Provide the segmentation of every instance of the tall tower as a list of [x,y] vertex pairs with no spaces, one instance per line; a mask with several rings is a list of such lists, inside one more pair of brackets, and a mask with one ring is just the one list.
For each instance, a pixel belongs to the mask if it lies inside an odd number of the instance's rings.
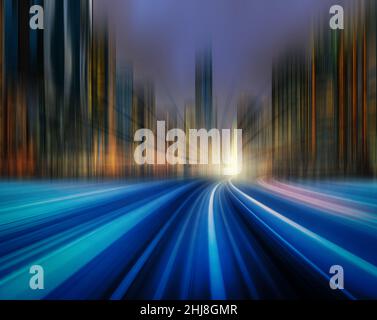
[[130,166],[133,161],[132,154],[133,137],[132,126],[133,90],[134,85],[133,81],[133,68],[131,64],[126,66],[117,68],[116,75],[116,106],[115,110],[116,116],[116,129],[118,137],[117,143],[117,147],[121,153],[121,158],[123,169],[123,174],[130,174]]
[[22,112],[19,113],[20,118],[16,120],[17,111],[16,107],[20,105],[17,100],[18,68],[18,60],[19,49],[18,45],[19,33],[19,5],[18,1],[3,0],[3,11],[4,19],[2,20],[3,26],[4,45],[3,56],[3,93],[4,104],[2,110],[2,115],[3,121],[2,125],[3,137],[3,147],[2,154],[3,156],[2,167],[4,175],[13,175],[15,168],[13,164],[17,163],[18,154],[16,146],[22,144],[22,130],[17,130],[16,126],[21,124],[22,116]]
[[92,45],[92,0],[72,1],[49,0],[44,3],[45,20],[44,43],[44,73],[45,81],[46,129],[48,133],[46,143],[47,162],[44,166],[49,168],[49,174],[68,175],[79,175],[89,172],[88,157],[90,151],[88,118],[91,111],[90,107],[92,103],[90,95],[91,91]]
[[80,162],[80,166],[82,169],[82,174],[91,175],[92,171],[92,153],[93,145],[91,120],[93,99],[92,101],[93,83],[92,79],[93,73],[93,0],[88,0],[84,1],[80,1],[80,83],[80,87],[79,91],[80,99],[80,109],[81,119],[84,124],[81,128],[80,143],[82,143],[82,149]]
[[208,48],[198,53],[197,52],[196,61],[195,84],[195,103],[196,122],[197,128],[203,128],[210,129],[214,126],[213,103],[213,77],[212,54],[211,49]]
[[62,155],[64,151],[64,92],[64,73],[65,69],[64,48],[64,2],[60,1],[51,0],[45,2],[44,9],[44,66],[45,88],[45,102],[46,106],[45,110],[46,126],[45,154],[46,158],[43,167],[46,174],[51,175],[62,174]]
[[[146,128],[152,130],[152,132],[156,132],[156,99],[154,85],[150,81],[146,81],[135,86],[132,113],[132,131],[134,134],[137,130]],[[151,168],[147,166],[142,166],[144,167],[137,166],[134,173],[137,175],[148,175],[153,173]],[[134,143],[134,148],[136,147],[137,143]]]
[[29,175],[34,173],[34,164],[38,114],[39,107],[43,105],[43,34],[37,30],[33,30],[29,27],[30,7],[34,4],[39,5],[43,4],[43,0],[12,0],[4,0],[0,2],[2,14],[1,22],[2,36],[2,71],[2,100],[3,104],[1,112],[2,148],[2,172],[6,175]]

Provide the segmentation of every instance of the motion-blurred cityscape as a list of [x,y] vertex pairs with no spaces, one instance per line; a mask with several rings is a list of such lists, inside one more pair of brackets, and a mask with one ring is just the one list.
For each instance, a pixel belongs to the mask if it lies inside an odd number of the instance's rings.
[[[342,299],[377,299],[377,115],[376,110],[377,4],[375,0],[339,0],[345,7],[345,30],[332,30],[329,26],[329,0],[189,0],[0,0],[0,299],[170,299],[285,299],[289,298]],[[157,121],[165,121],[167,130],[180,127],[189,137],[189,129],[242,129],[242,174],[225,178],[222,165],[137,165],[134,158],[136,130],[144,128],[153,130],[156,138]],[[44,9],[44,30],[32,30],[29,25],[31,5],[42,5]],[[30,266],[42,267],[46,281],[43,290],[31,290]],[[332,266],[344,271],[344,287],[334,287]],[[298,30],[310,18],[309,38]],[[205,40],[197,42],[193,29]],[[320,5],[326,10],[320,14],[315,11]],[[159,76],[150,76],[146,69]]]
[[[149,81],[135,83],[132,63],[120,67],[117,62],[116,39],[110,23],[95,16],[92,0],[70,1],[48,0],[0,0],[0,82],[0,150],[1,154],[0,169],[2,177],[16,177],[165,176],[185,176],[215,172],[191,167],[163,165],[137,166],[133,158],[134,147],[133,136],[138,128],[156,129],[156,120],[165,120],[169,129],[215,128],[219,119],[213,96],[213,70],[211,49],[199,50],[196,57],[195,82],[195,102],[185,104],[183,117],[179,112],[157,110],[154,83]],[[330,30],[325,16],[316,20],[308,48],[300,43],[275,60],[272,70],[272,85],[269,96],[255,96],[251,93],[241,93],[237,103],[228,108],[236,108],[238,116],[233,122],[235,127],[243,130],[243,177],[276,176],[290,177],[375,176],[377,172],[376,54],[376,1],[356,1],[346,15],[347,23],[345,30]],[[45,13],[45,31],[31,30],[29,26],[29,8],[35,4],[43,5]]]

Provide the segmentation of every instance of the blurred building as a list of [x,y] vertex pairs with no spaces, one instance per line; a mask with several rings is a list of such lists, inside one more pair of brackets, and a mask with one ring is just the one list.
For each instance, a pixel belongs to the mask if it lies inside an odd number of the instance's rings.
[[[58,176],[189,175],[213,175],[218,168],[207,166],[136,166],[133,157],[134,147],[133,136],[137,129],[147,128],[156,133],[156,97],[153,83],[145,81],[135,86],[132,67],[117,65],[115,37],[109,18],[94,22],[93,0],[68,1],[54,0],[0,0],[0,172],[2,176]],[[239,99],[237,107],[237,127],[243,130],[243,173],[247,176],[273,175],[288,177],[370,176],[377,174],[377,114],[376,109],[377,5],[375,1],[361,0],[349,4],[345,30],[330,30],[327,16],[317,20],[308,48],[292,48],[276,60],[273,66],[271,97],[259,98],[244,96]],[[177,118],[177,112],[166,112],[157,119],[166,121],[166,130],[179,127],[180,120],[187,137],[189,129],[202,128],[211,129],[217,126],[213,89],[213,66],[211,49],[207,49],[197,53],[195,71],[195,102],[186,105],[184,119]],[[35,4],[44,5],[44,30],[30,30],[30,7]],[[212,146],[210,141],[210,155],[212,159]]]
[[38,136],[38,119],[40,115],[40,107],[43,108],[43,34],[37,30],[33,30],[29,27],[30,7],[35,4],[44,4],[39,0],[29,0],[21,1],[4,0],[0,2],[2,14],[1,25],[2,37],[2,94],[1,127],[2,136],[1,149],[1,170],[3,175],[12,176],[26,176],[36,174],[36,164],[39,160],[35,152],[39,141]]
[[44,76],[45,94],[45,102],[46,106],[45,113],[46,132],[44,146],[46,154],[42,166],[47,174],[52,172],[52,175],[62,175],[66,169],[64,167],[66,162],[62,156],[64,154],[66,126],[69,122],[69,117],[68,110],[63,109],[68,103],[64,103],[65,97],[65,71],[64,22],[65,10],[63,1],[54,1],[47,1],[44,7],[44,11],[45,15],[44,20],[45,27],[44,34],[44,64],[45,72]]
[[117,70],[116,99],[116,106],[117,138],[117,148],[121,155],[121,158],[117,160],[122,164],[120,170],[121,170],[120,174],[125,175],[130,175],[133,162],[133,134],[132,115],[134,87],[133,72],[132,66],[129,65],[124,68],[120,68]]
[[239,98],[237,106],[237,128],[242,130],[242,152],[243,156],[242,167],[242,173],[243,177],[253,178],[270,175],[272,168],[272,136],[271,113],[270,103],[267,98],[258,99],[257,97],[244,95]]
[[[133,101],[132,116],[132,132],[134,133],[140,129],[150,129],[154,133],[156,133],[156,103],[155,92],[153,84],[149,82],[144,82],[146,83],[141,83],[135,86],[134,91]],[[134,164],[133,174],[139,176],[152,175],[155,169],[152,165],[147,165],[141,166]],[[134,142],[133,147],[132,154],[139,143]],[[155,154],[155,149],[153,151]]]
[[205,51],[197,53],[196,60],[195,81],[195,85],[196,123],[198,129],[201,128],[212,129],[214,126],[214,118],[215,116],[213,110],[213,76],[212,53],[210,49],[203,50]]
[[377,57],[377,2],[372,0],[367,2],[365,10],[366,15],[365,18],[365,40],[366,48],[365,53],[366,73],[365,77],[366,85],[366,104],[365,106],[367,110],[365,131],[366,147],[366,154],[371,170],[374,175],[377,175],[377,84],[376,77],[377,65],[376,61]]
[[119,168],[118,164],[117,142],[120,137],[117,131],[116,110],[116,52],[114,36],[106,26],[95,30],[95,36],[93,39],[93,80],[91,122],[92,128],[93,150],[92,156],[93,156],[94,175],[101,175],[110,176],[117,175]]
[[94,22],[93,11],[93,0],[80,1],[80,25],[79,29],[80,37],[80,53],[79,57],[80,79],[79,85],[80,89],[80,109],[79,113],[81,117],[81,134],[78,140],[81,144],[80,156],[78,158],[80,169],[79,171],[81,176],[90,176],[93,171],[92,161],[93,143],[92,137],[93,127],[91,122],[92,118],[93,104],[93,68],[94,64],[93,55]]
[[315,131],[315,123],[312,117],[313,112],[316,112],[312,108],[313,103],[312,88],[310,84],[311,76],[311,64],[306,59],[305,55],[297,53],[295,54],[291,53],[287,56],[282,58],[273,68],[272,83],[272,112],[271,116],[272,126],[272,153],[274,174],[279,175],[308,174],[310,169],[309,164],[309,160],[313,160],[313,155],[315,143],[312,139],[312,130]]
[[[190,129],[202,129],[210,130],[217,127],[217,116],[214,104],[213,89],[213,70],[212,49],[209,47],[202,50],[199,50],[196,55],[195,82],[195,126]],[[202,176],[216,175],[220,170],[220,166],[212,165],[210,166],[197,164],[194,169],[196,174]],[[209,147],[208,154],[210,163],[212,160],[212,140],[209,140],[208,147]]]
[[273,70],[272,106],[273,142],[273,161],[274,173],[278,175],[319,177],[328,176],[369,176],[376,173],[376,84],[375,79],[376,61],[376,4],[372,1],[360,1],[352,3],[347,18],[347,28],[343,30],[330,30],[326,19],[319,20],[308,51],[294,50],[289,52],[276,63]]
[[45,109],[41,118],[45,133],[41,134],[44,138],[40,152],[43,158],[41,162],[43,170],[42,174],[70,176],[87,175],[93,169],[89,166],[91,149],[87,141],[90,135],[89,117],[92,100],[89,96],[91,91],[92,43],[93,14],[92,9],[92,0],[74,1],[68,1],[48,0],[44,6],[45,17],[44,44],[44,73]]

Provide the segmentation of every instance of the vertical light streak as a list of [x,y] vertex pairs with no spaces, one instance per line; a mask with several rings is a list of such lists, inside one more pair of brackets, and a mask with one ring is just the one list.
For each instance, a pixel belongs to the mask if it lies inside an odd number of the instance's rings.
[[363,120],[362,139],[363,161],[365,161],[367,155],[366,151],[367,141],[366,142],[367,130],[366,132],[367,126],[366,118],[367,110],[367,55],[366,57],[367,51],[367,46],[365,25],[364,24],[363,41]]
[[344,34],[342,33],[340,37],[340,46],[339,69],[339,123],[340,121],[339,128],[339,142],[340,146],[339,149],[340,153],[339,156],[342,161],[343,161],[344,157],[344,141],[345,143],[344,137],[345,139],[344,132],[345,127],[344,120],[345,122],[344,115]]
[[316,63],[315,58],[316,60],[315,46],[313,42],[312,53],[312,104],[312,129],[312,156],[313,161],[315,161],[316,153]]
[[219,182],[213,189],[210,196],[208,212],[208,248],[209,252],[210,272],[211,295],[212,299],[218,299],[222,300],[226,299],[224,284],[221,267],[217,242],[214,218],[214,198],[216,191],[220,184]]
[[[352,51],[352,146],[356,152],[357,149],[356,145],[357,139],[357,60],[356,35],[356,31],[353,32]],[[355,151],[353,154],[355,157]]]

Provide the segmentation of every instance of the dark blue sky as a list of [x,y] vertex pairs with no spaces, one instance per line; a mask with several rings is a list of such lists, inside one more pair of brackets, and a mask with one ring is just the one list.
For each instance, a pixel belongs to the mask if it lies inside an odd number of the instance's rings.
[[194,101],[194,71],[196,50],[211,42],[213,52],[214,74],[214,98],[222,114],[228,114],[231,119],[237,97],[244,92],[254,95],[269,94],[270,88],[271,65],[274,58],[278,53],[293,44],[306,46],[312,19],[320,14],[327,15],[331,5],[345,3],[338,0],[109,0],[105,0],[112,20],[117,23],[117,42],[120,64],[126,61],[133,61],[136,79],[150,79],[156,84],[158,108],[170,108],[174,104],[183,109],[185,101]]

